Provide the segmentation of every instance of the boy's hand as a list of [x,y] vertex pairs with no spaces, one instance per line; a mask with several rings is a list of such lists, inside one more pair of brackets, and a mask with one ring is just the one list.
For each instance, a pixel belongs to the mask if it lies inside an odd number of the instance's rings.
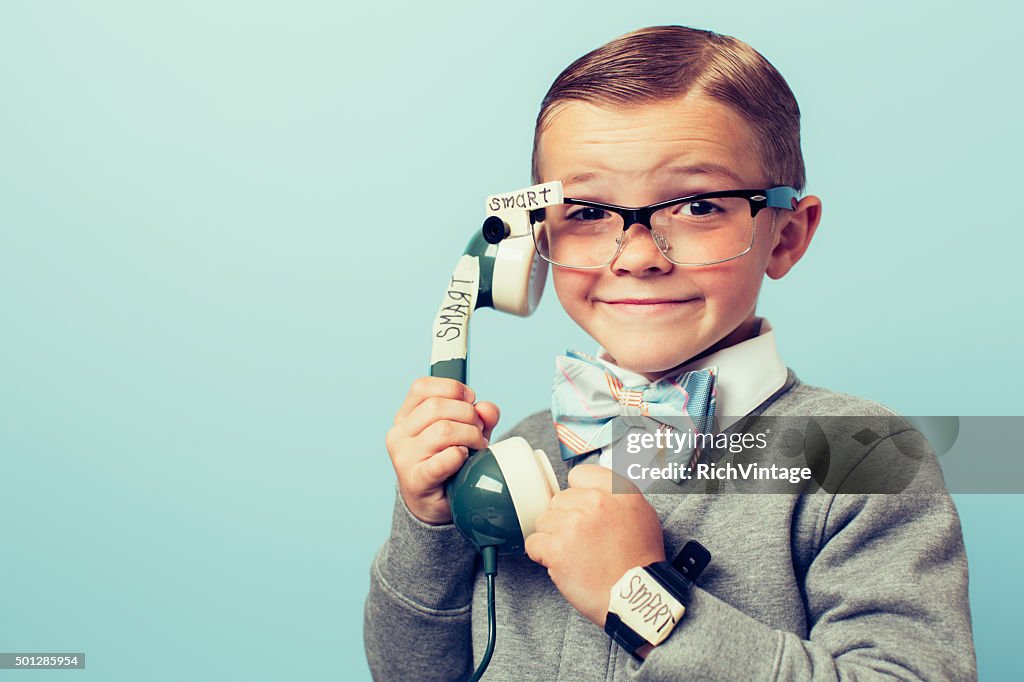
[[452,379],[436,377],[424,377],[414,381],[384,440],[396,473],[401,495],[412,514],[426,523],[437,525],[452,522],[451,508],[442,484],[458,471],[468,456],[468,449],[481,449],[487,446],[489,437],[499,418],[498,408],[493,403],[483,402],[474,405],[476,397],[470,388]]
[[[549,509],[538,517],[535,532],[526,539],[525,548],[530,558],[546,567],[553,582],[566,599],[584,616],[602,628],[606,619],[611,588],[631,567],[665,560],[662,529],[657,513],[631,482],[605,467],[592,464],[581,464],[569,471],[568,488],[553,496]],[[636,494],[612,493],[612,481],[619,478],[619,485],[628,485]]]

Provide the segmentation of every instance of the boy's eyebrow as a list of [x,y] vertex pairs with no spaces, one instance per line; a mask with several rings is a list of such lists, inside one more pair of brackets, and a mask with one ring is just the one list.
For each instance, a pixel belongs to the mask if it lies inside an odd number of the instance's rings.
[[[661,171],[666,174],[675,175],[716,175],[723,176],[740,184],[744,183],[739,175],[729,167],[715,163],[701,163],[693,165],[676,165],[664,167]],[[563,187],[581,183],[601,177],[599,173],[591,171],[571,175],[562,179]]]

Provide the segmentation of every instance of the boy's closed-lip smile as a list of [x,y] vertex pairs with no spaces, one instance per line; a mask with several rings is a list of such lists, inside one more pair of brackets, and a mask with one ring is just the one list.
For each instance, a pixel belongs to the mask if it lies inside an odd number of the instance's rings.
[[698,302],[700,297],[681,297],[679,298],[595,298],[594,301],[613,311],[633,315],[639,315],[662,314],[682,309],[690,304]]

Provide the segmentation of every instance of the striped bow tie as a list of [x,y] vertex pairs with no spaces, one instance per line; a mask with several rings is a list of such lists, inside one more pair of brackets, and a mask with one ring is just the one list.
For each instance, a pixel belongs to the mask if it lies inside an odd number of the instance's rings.
[[[716,370],[704,369],[662,378],[650,384],[626,388],[621,381],[602,361],[570,349],[566,355],[557,357],[552,396],[552,413],[563,461],[591,453],[613,442],[613,428],[619,438],[629,427],[636,426],[653,430],[664,427],[679,428],[681,418],[690,418],[683,422],[693,428],[695,433],[710,433],[716,405],[715,392]],[[701,453],[694,449],[688,465],[693,466]]]

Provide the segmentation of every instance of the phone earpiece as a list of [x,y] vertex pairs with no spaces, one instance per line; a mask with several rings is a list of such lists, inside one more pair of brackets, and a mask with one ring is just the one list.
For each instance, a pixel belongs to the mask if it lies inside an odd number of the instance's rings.
[[482,229],[482,233],[486,241],[491,244],[497,244],[509,236],[511,231],[508,225],[499,216],[493,215],[485,219]]
[[499,215],[491,215],[484,221],[479,237],[475,236],[466,250],[467,254],[481,256],[480,295],[477,300],[477,307],[489,306],[499,311],[523,317],[531,315],[537,309],[546,281],[548,265],[537,253],[532,235],[532,226],[525,211],[517,211]]
[[523,317],[531,315],[537,308],[545,285],[549,264],[537,255],[532,238],[505,239],[497,245],[491,289],[493,306],[496,310]]

